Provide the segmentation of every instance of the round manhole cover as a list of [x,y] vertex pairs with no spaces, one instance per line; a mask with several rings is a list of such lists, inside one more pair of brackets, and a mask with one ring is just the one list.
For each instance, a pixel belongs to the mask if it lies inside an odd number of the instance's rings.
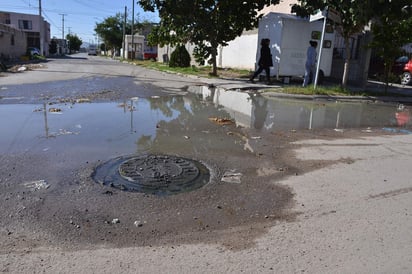
[[113,159],[97,167],[93,175],[93,179],[97,182],[106,185],[128,191],[133,191],[161,195],[167,195],[190,191],[201,187],[209,182],[210,175],[208,169],[201,163],[197,161],[181,157],[166,155],[144,155],[142,156],[126,156]]

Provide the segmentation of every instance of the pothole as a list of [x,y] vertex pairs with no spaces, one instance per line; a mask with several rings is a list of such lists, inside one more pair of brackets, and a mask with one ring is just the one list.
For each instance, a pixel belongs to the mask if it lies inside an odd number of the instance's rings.
[[97,167],[92,177],[97,183],[127,191],[147,193],[157,195],[170,195],[194,190],[199,188],[208,183],[210,178],[210,174],[208,168],[199,161],[181,157],[169,155],[143,155],[135,156],[124,156],[113,159]]

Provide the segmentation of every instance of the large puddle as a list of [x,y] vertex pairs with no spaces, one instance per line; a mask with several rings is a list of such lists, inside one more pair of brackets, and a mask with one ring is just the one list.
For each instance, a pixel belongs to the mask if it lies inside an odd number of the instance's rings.
[[[213,131],[218,121],[233,121],[236,125],[259,131],[317,129],[327,129],[344,130],[350,128],[384,128],[395,131],[401,130],[408,133],[411,126],[408,107],[391,104],[361,103],[347,103],[320,101],[303,101],[287,99],[266,98],[260,95],[253,93],[196,87],[186,96],[157,97],[147,98],[132,98],[126,101],[99,103],[85,101],[81,103],[35,104],[0,104],[0,123],[1,127],[0,144],[0,153],[5,154],[40,151],[45,152],[52,149],[57,153],[64,151],[68,152],[75,148],[77,153],[82,152],[95,155],[122,155],[156,150],[162,152],[169,142],[160,142],[177,135],[181,140],[188,139],[193,135]],[[197,143],[207,140],[207,136]]]

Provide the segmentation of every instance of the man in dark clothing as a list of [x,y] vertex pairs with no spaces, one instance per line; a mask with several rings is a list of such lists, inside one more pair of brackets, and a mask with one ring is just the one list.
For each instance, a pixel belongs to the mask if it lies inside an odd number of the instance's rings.
[[270,83],[270,69],[273,65],[272,57],[271,52],[269,47],[270,41],[270,40],[265,38],[261,40],[261,45],[260,56],[258,64],[259,66],[258,68],[250,79],[251,82],[253,82],[254,78],[260,74],[263,70],[265,70],[267,78],[268,83]]

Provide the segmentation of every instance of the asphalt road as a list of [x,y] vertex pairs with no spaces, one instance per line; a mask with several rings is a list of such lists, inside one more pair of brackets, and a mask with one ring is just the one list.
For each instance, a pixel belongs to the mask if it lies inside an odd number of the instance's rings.
[[[180,128],[175,124],[161,125],[156,129],[160,138],[155,150],[199,159],[208,164],[213,174],[211,182],[199,191],[164,197],[112,190],[94,183],[91,178],[94,168],[113,152],[104,147],[93,152],[86,147],[63,147],[64,143],[27,149],[19,149],[20,134],[1,155],[0,180],[0,271],[7,273],[289,273],[412,273],[412,185],[410,166],[412,159],[412,136],[378,131],[347,130],[343,133],[331,131],[271,132],[258,136],[252,130],[230,126],[221,127],[198,120],[191,129]],[[184,95],[189,86],[207,84],[231,87],[245,83],[192,78],[156,72],[98,57],[77,56],[78,59],[55,59],[34,70],[0,77],[0,109],[11,103],[21,104],[62,99],[89,99],[93,101],[112,101],[135,96],[142,97]],[[234,170],[242,174],[241,184],[222,182],[223,173]],[[46,187],[36,179],[45,178]],[[0,125],[2,133],[8,129]],[[83,88],[77,89],[79,82]]]

